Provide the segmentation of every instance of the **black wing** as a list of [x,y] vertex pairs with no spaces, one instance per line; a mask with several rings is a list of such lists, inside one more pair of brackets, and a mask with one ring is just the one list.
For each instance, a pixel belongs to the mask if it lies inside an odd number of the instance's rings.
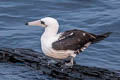
[[88,42],[92,42],[96,39],[96,35],[80,30],[78,30],[74,29],[76,30],[71,30],[67,31],[62,34],[61,35],[61,36],[58,41],[57,41],[52,44],[52,48],[54,48],[56,50],[79,50],[84,47],[84,45],[88,43]]

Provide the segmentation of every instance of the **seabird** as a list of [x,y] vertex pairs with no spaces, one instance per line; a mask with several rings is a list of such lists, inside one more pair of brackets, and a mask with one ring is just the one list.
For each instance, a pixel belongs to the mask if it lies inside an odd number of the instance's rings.
[[42,19],[30,22],[27,22],[26,25],[35,26],[40,26],[45,28],[45,30],[41,37],[41,47],[44,54],[50,57],[58,59],[65,59],[69,57],[71,57],[70,62],[70,63],[66,64],[71,66],[73,65],[73,61],[77,54],[79,54],[79,53],[84,51],[87,47],[94,43],[98,42],[104,39],[105,38],[107,38],[111,33],[112,32],[103,33],[105,34],[97,35],[92,33],[86,32],[82,30],[75,29],[66,31],[64,32],[58,33],[59,28],[59,24],[57,20],[55,18],[49,17],[44,17],[46,18],[42,18]]

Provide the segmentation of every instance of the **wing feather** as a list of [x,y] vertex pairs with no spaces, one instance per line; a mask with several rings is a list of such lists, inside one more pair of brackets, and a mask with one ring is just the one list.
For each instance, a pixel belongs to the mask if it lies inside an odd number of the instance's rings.
[[86,32],[81,30],[78,30],[74,29],[76,30],[71,30],[64,32],[58,40],[59,41],[54,42],[52,45],[52,47],[56,50],[79,50],[83,48],[85,44],[88,44],[86,43],[91,42],[95,40],[96,39],[96,35],[89,33]]

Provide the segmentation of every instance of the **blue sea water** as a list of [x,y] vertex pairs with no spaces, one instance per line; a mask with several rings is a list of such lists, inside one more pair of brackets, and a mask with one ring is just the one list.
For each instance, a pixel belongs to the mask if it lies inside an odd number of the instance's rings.
[[[25,25],[24,25],[27,21],[31,21],[39,19],[45,17],[49,16],[58,19],[58,20],[60,24],[60,32],[67,31],[65,30],[78,29],[85,30],[85,31],[97,34],[100,34],[106,32],[113,32],[113,34],[108,38],[96,44],[92,45],[82,53],[78,55],[75,59],[76,63],[82,65],[98,67],[116,70],[120,70],[120,0],[28,0],[0,0],[0,47],[22,48],[28,48],[36,50],[41,52],[40,41],[40,37],[44,30],[43,28],[39,27],[29,27]],[[17,68],[15,64],[14,67],[15,68],[11,68],[13,65],[8,65],[8,69],[3,66],[7,65],[2,63],[0,65],[2,65],[0,69],[0,75],[4,74],[3,70],[5,69],[9,70],[4,75],[0,77],[3,80],[16,80],[16,76],[18,80],[21,80],[21,77],[22,76],[16,75],[18,76],[13,75],[9,69],[9,66],[13,71],[17,70]],[[22,78],[22,80],[29,80],[27,76],[26,78]],[[26,68],[27,72],[31,71]],[[31,79],[34,80],[38,80],[36,79]],[[8,75],[9,73],[9,76],[4,76]],[[47,79],[49,78],[44,77]]]

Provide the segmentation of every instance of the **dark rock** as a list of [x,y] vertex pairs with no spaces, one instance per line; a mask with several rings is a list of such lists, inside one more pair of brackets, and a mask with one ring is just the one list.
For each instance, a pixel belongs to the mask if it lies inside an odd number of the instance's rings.
[[83,66],[75,64],[71,69],[70,67],[64,68],[63,65],[65,65],[61,62],[54,64],[52,64],[48,65],[48,61],[51,59],[45,56],[41,53],[34,51],[30,49],[16,48],[17,49],[5,48],[0,48],[0,61],[3,62],[7,62],[20,63],[24,63],[24,64],[29,66],[33,68],[38,70],[46,75],[47,75],[54,78],[64,80],[120,80],[120,74],[114,71],[107,70],[107,69],[92,67]]

